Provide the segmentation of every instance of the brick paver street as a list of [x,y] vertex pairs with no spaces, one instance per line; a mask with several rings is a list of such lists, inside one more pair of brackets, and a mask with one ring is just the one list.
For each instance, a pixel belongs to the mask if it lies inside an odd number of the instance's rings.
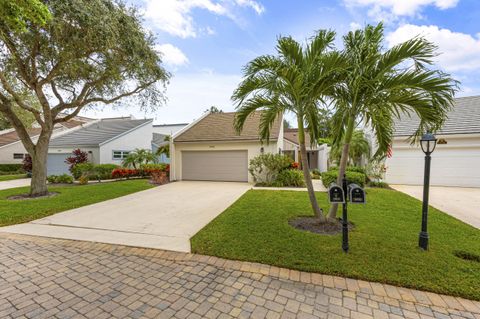
[[469,318],[480,319],[480,303],[472,301],[375,283],[301,272],[258,264],[232,261],[212,257],[112,245],[5,234],[0,234],[0,318],[228,318],[447,318]]

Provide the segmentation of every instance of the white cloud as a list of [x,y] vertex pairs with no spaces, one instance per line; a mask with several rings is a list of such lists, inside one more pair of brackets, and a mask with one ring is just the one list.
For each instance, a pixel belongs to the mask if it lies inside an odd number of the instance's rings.
[[480,69],[480,37],[458,32],[454,32],[448,29],[442,29],[435,25],[425,26],[420,26],[408,24],[401,26],[391,33],[387,35],[386,39],[389,46],[392,46],[400,42],[410,39],[415,36],[420,35],[439,46],[440,55],[436,59],[438,65],[447,71],[452,72],[478,72]]
[[168,43],[160,45],[156,45],[155,48],[162,56],[162,60],[165,64],[173,66],[179,66],[183,65],[188,64],[189,61],[186,55],[177,47],[171,44]]
[[155,27],[172,35],[177,36],[182,38],[195,37],[200,33],[204,31],[208,34],[213,34],[213,30],[209,27],[205,28],[201,28],[197,27],[192,16],[192,11],[196,9],[204,10],[212,14],[228,17],[233,20],[237,20],[233,11],[237,7],[245,7],[253,9],[258,14],[264,13],[264,7],[259,2],[252,0],[225,0],[221,1],[217,0],[145,0],[146,5],[145,12],[145,16]]
[[104,106],[103,111],[87,110],[82,112],[83,115],[98,118],[104,117],[127,116],[131,114],[138,118],[154,118],[154,123],[173,123],[190,122],[201,116],[206,109],[213,105],[218,107],[224,111],[233,111],[235,107],[231,103],[230,98],[234,90],[241,81],[241,76],[233,74],[220,74],[216,73],[211,70],[206,70],[203,72],[195,73],[177,74],[173,76],[167,88],[166,95],[168,99],[165,106],[161,107],[154,113],[145,114],[137,108],[131,105],[114,109],[108,106]]
[[344,0],[344,4],[348,7],[352,8],[357,7],[370,7],[368,12],[370,17],[380,20],[386,20],[401,16],[414,16],[421,12],[422,9],[427,6],[434,6],[442,10],[452,8],[456,6],[459,0]]
[[356,30],[361,29],[362,25],[356,22],[351,22],[349,25],[351,31],[355,31]]

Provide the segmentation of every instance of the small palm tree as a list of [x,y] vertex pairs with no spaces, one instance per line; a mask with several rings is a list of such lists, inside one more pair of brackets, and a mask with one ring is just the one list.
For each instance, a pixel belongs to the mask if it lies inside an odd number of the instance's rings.
[[[367,25],[363,30],[352,31],[343,37],[344,47],[343,54],[348,63],[345,79],[341,85],[337,87],[335,95],[335,112],[333,118],[333,130],[334,144],[339,145],[342,150],[339,170],[338,183],[340,183],[346,168],[354,129],[361,122],[371,128],[377,140],[378,148],[375,158],[384,156],[391,142],[394,128],[394,119],[399,118],[401,114],[414,114],[420,118],[420,125],[412,138],[413,142],[426,130],[435,130],[441,127],[452,104],[455,91],[458,87],[458,82],[452,79],[450,75],[437,70],[430,69],[437,47],[432,43],[421,37],[415,37],[384,51],[382,45],[384,38],[383,25],[381,23],[376,26]],[[333,204],[330,209],[329,218],[336,218],[337,205]]]
[[149,150],[143,149],[135,149],[134,151],[129,153],[125,159],[123,160],[122,165],[126,167],[132,167],[135,169],[139,168],[142,164],[147,164],[151,162],[156,164],[157,159],[155,155]]
[[[364,155],[367,159],[369,159],[371,151],[371,147],[369,142],[365,136],[364,132],[361,130],[355,130],[352,135],[352,138],[350,143],[349,152],[349,159],[348,163],[355,165],[360,165],[361,160]],[[341,146],[337,144],[332,147],[330,155],[330,159],[335,161],[340,162],[341,158],[342,150]]]
[[[155,153],[155,155],[160,156],[164,154],[168,157],[170,157],[170,143],[167,143],[159,147]],[[164,139],[164,142],[169,142],[171,141],[171,137],[170,135],[166,135]]]
[[232,95],[232,99],[238,108],[234,126],[240,133],[248,117],[256,110],[261,110],[260,138],[268,142],[271,128],[275,121],[285,113],[290,112],[296,115],[298,127],[298,138],[300,147],[302,167],[312,208],[320,223],[327,221],[318,205],[315,195],[307,161],[307,155],[305,141],[305,134],[309,134],[312,142],[320,138],[319,123],[321,116],[320,109],[325,106],[328,97],[333,94],[335,86],[339,81],[343,65],[341,55],[331,50],[335,36],[333,31],[321,30],[303,47],[291,37],[279,37],[276,48],[277,55],[266,55],[260,56],[248,63],[244,69],[244,78]]

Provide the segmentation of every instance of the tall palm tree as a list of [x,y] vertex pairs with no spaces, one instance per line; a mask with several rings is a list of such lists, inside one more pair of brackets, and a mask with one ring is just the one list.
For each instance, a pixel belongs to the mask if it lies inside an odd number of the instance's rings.
[[[452,104],[454,95],[458,87],[458,83],[450,75],[431,68],[432,60],[437,54],[437,46],[423,38],[418,36],[397,45],[387,50],[383,50],[384,34],[384,26],[380,23],[376,26],[367,25],[363,30],[352,31],[343,37],[344,47],[343,54],[348,63],[344,82],[336,89],[335,106],[335,113],[333,119],[333,128],[334,144],[340,144],[342,148],[338,180],[339,184],[346,168],[351,140],[355,128],[361,121],[365,125],[370,127],[376,136],[378,147],[375,157],[384,156],[391,142],[394,128],[394,119],[399,118],[401,114],[410,115],[414,114],[420,118],[420,125],[412,138],[412,142],[416,141],[421,134],[427,130],[435,130],[441,127]],[[327,217],[336,218],[337,205],[333,204]]]
[[235,127],[240,133],[248,116],[257,110],[262,110],[260,129],[260,137],[268,142],[270,130],[276,119],[285,113],[290,112],[296,115],[298,127],[298,138],[300,147],[302,167],[312,208],[319,221],[325,223],[326,219],[317,203],[308,166],[305,139],[306,131],[310,136],[311,141],[315,141],[320,137],[319,122],[321,118],[320,111],[334,91],[334,87],[338,83],[343,65],[341,54],[332,50],[335,32],[327,30],[321,30],[303,46],[291,37],[279,37],[276,48],[277,55],[265,55],[257,57],[248,63],[244,69],[244,78],[232,95],[232,99],[237,107],[237,114],[235,120]]

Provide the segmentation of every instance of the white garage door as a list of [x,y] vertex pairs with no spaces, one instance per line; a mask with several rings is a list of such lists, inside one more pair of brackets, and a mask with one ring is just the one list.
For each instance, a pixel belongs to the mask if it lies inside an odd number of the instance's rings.
[[72,154],[48,154],[47,163],[47,175],[53,175],[70,174],[68,165],[65,163],[65,159]]
[[[432,155],[431,170],[431,185],[440,186],[480,187],[480,169],[477,168],[480,163],[480,148],[448,148],[439,144]],[[393,184],[423,185],[424,167],[424,155],[420,148],[416,149],[397,149],[393,148],[393,156],[386,161],[387,169],[386,179],[388,183]]]
[[182,151],[182,180],[228,181],[248,182],[248,161],[247,150],[244,151]]

